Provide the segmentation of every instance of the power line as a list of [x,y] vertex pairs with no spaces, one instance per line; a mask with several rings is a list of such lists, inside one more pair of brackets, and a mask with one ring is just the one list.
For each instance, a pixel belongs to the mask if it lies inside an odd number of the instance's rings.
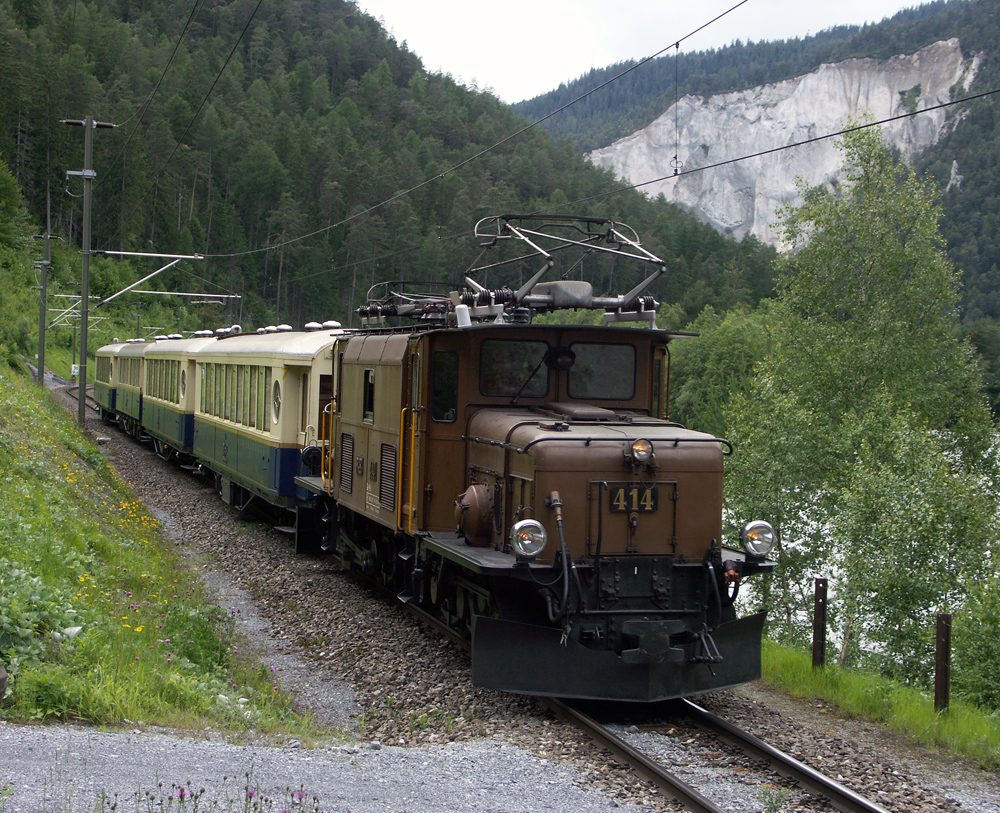
[[176,153],[187,134],[197,119],[236,52],[256,14],[264,0],[259,0],[247,21],[225,62],[220,69],[211,86],[206,93],[183,133],[177,140],[174,148],[158,169],[154,173],[153,181],[148,187],[127,217],[123,218],[121,225],[105,241],[106,246],[120,232],[126,222],[135,214],[150,192],[158,183],[160,176]]
[[677,172],[673,174],[611,190],[607,192],[537,211],[535,215],[601,199],[617,194],[674,178],[678,178],[781,152],[819,142],[857,131],[902,120],[926,113],[1000,94],[1000,88],[998,88],[926,108],[847,128],[827,134],[719,162]]
[[[127,138],[125,143],[101,179],[97,182],[98,186],[105,181],[124,154],[132,138],[138,130],[146,113],[175,57],[193,19],[201,0],[196,0],[182,31],[176,43],[169,59],[149,96],[140,106],[133,116],[138,115],[139,119]],[[126,124],[128,120],[122,123]]]
[[261,253],[304,240],[340,227],[358,218],[377,210],[434,182],[481,158],[532,129],[561,112],[574,105],[663,54],[713,24],[750,0],[741,0],[730,8],[654,54],[640,61],[597,86],[591,89],[497,142],[431,178],[426,179],[420,183],[364,210],[356,213],[335,223],[301,236],[273,245],[231,254],[205,254],[206,257],[216,259],[241,257]]
[[[686,170],[681,170],[669,175],[631,185],[621,186],[603,193],[579,199],[545,209],[537,210],[531,214],[544,214],[580,204],[603,199],[656,183],[685,176],[800,147],[845,135],[849,133],[906,119],[922,114],[989,97],[1000,93],[998,88],[919,110],[875,121],[857,125],[824,135],[703,166]],[[337,267],[341,270],[363,264],[385,260],[412,251],[412,246],[389,253],[362,259]],[[289,283],[301,281],[327,273],[333,269],[326,270],[288,280]],[[439,238],[443,241],[458,239],[462,234]]]

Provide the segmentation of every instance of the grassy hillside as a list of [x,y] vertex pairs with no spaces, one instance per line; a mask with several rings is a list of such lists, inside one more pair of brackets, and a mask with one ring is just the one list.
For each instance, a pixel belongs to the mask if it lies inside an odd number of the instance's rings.
[[133,721],[202,729],[207,724],[235,734],[248,731],[308,733],[308,724],[290,712],[288,697],[251,658],[240,654],[232,618],[208,601],[200,580],[161,539],[158,525],[109,466],[95,445],[81,435],[71,416],[22,375],[5,366],[0,369],[0,567],[0,659],[10,676],[3,715],[22,720],[53,718],[111,725]]

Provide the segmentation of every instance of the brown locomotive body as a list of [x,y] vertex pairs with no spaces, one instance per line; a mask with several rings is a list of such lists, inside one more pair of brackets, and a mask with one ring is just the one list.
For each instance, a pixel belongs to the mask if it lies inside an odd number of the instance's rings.
[[[336,338],[327,368],[314,372],[331,383],[317,408],[318,442],[302,456],[310,471],[298,477],[300,527],[313,517],[324,547],[472,641],[475,683],[508,691],[574,697],[649,701],[719,689],[759,677],[763,613],[738,620],[733,603],[738,581],[772,566],[765,558],[771,529],[762,522],[749,529],[747,553],[724,547],[722,537],[723,460],[729,444],[666,420],[670,343],[677,335],[651,327],[656,302],[642,293],[662,271],[662,264],[612,223],[588,219],[508,217],[488,221],[495,242],[515,237],[533,247],[556,232],[557,243],[623,253],[661,268],[622,298],[595,297],[585,281],[540,282],[552,264],[551,254],[539,248],[546,265],[518,290],[489,291],[467,278],[469,290],[440,297],[388,297],[363,310],[368,329]],[[530,321],[536,312],[583,307],[604,309],[606,326],[541,325]],[[412,316],[423,322],[412,329],[385,325],[394,316]],[[630,329],[613,323],[630,319],[649,322],[650,328]]]

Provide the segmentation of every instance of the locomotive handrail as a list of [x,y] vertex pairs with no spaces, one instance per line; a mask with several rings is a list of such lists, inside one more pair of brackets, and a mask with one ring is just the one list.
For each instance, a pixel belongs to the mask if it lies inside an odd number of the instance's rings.
[[323,415],[320,421],[320,425],[323,431],[324,451],[321,460],[321,479],[328,496],[332,496],[333,477],[332,464],[329,459],[329,453],[333,448],[333,413],[331,400],[324,408]]
[[[520,447],[509,442],[488,438],[466,435],[462,435],[462,440],[501,448],[520,454],[524,454],[533,447],[543,442],[583,442],[586,446],[600,442],[628,443],[639,439],[639,436],[631,437],[627,436],[618,438],[586,436],[554,437],[545,437],[537,438]],[[671,443],[675,447],[682,443],[718,443],[724,446],[723,455],[728,456],[732,454],[734,450],[732,443],[727,440],[719,438],[697,438],[676,437],[672,438],[657,439],[663,442]]]
[[[521,448],[508,444],[503,444],[517,453],[524,454],[534,446],[544,442],[568,442],[573,441],[578,442],[583,441],[587,446],[595,442],[613,442],[617,443],[638,440],[639,437],[612,438],[587,436],[588,437],[543,437],[534,439]],[[661,441],[671,443],[675,447],[682,443],[718,443],[724,446],[723,455],[728,456],[733,453],[733,447],[730,441],[718,438],[692,438],[677,437],[660,439]]]
[[410,438],[410,470],[409,493],[409,510],[408,533],[412,535],[413,531],[413,519],[415,511],[413,501],[414,487],[415,461],[416,451],[415,447],[417,415],[417,411],[415,409],[411,415]]

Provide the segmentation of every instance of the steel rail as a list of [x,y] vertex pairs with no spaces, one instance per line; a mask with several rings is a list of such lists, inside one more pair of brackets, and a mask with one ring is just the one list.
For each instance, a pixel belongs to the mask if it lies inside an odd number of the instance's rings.
[[695,789],[635,749],[584,713],[555,698],[535,698],[539,703],[548,707],[558,715],[581,728],[597,743],[612,752],[619,761],[635,770],[639,775],[655,784],[666,797],[675,799],[692,813],[725,813],[724,809],[702,795]]
[[781,775],[794,781],[807,791],[826,798],[831,806],[844,813],[890,813],[887,809],[862,796],[821,773],[728,722],[712,714],[689,700],[682,700],[684,711],[695,724],[710,732],[720,739],[743,750],[748,755],[767,762],[770,768]]

